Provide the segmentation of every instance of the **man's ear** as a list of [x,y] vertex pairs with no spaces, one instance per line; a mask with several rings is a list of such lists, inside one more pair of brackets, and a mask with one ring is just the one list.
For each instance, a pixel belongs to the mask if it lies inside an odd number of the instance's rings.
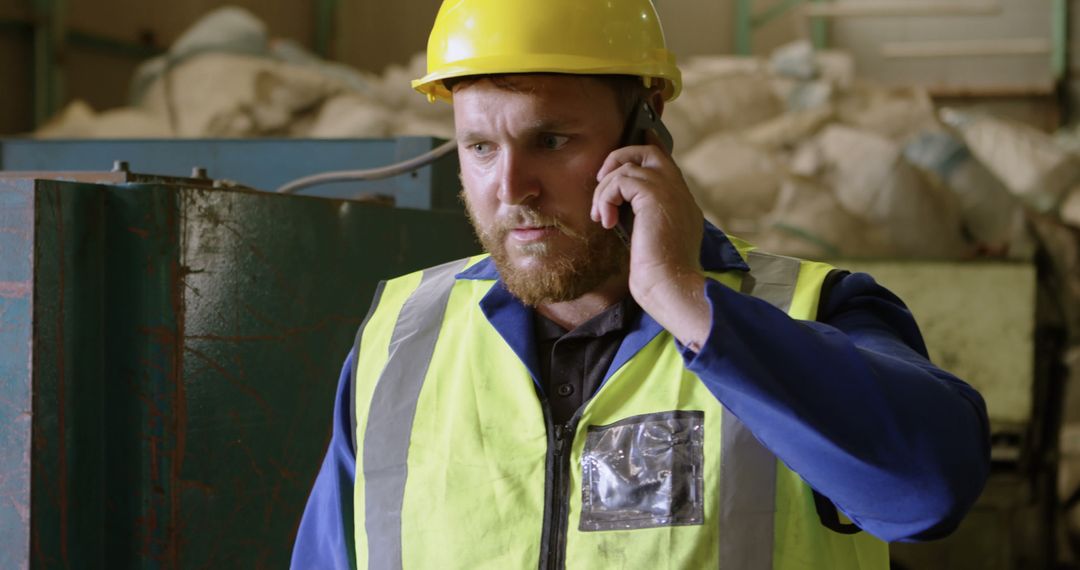
[[665,103],[663,95],[661,90],[653,90],[650,94],[648,98],[650,105],[655,111],[658,117],[662,117]]

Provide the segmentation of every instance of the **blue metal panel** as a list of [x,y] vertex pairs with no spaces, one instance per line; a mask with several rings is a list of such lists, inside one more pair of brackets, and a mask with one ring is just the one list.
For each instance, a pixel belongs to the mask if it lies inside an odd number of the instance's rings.
[[25,568],[29,566],[30,484],[31,400],[32,272],[34,209],[33,183],[29,181],[0,182],[0,568]]
[[[45,140],[11,139],[0,140],[0,170],[27,171],[105,171],[110,169],[114,160],[127,160],[133,172],[174,176],[190,176],[193,166],[206,167],[211,178],[233,180],[250,187],[270,191],[294,179],[327,171],[361,169],[383,166],[416,156],[433,148],[444,141],[427,137],[404,137],[396,139],[345,139],[323,140],[304,139],[130,140]],[[379,181],[328,184],[304,190],[299,194],[335,198],[353,198],[360,194],[383,194],[395,196],[399,207],[426,209],[461,209],[457,202],[457,156],[452,153],[432,165],[407,174]]]

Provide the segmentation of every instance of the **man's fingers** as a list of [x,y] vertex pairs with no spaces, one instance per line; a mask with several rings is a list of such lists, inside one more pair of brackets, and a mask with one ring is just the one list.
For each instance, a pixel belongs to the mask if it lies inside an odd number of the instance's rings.
[[648,168],[654,168],[665,169],[674,165],[661,140],[654,130],[649,130],[646,134],[648,144],[624,147],[617,149],[609,153],[597,174],[597,181],[601,180],[606,176],[624,164],[631,163]]
[[618,207],[625,202],[631,202],[637,194],[643,191],[648,184],[655,183],[655,173],[634,163],[624,163],[604,178],[597,187],[594,193],[591,216],[594,221],[598,221],[607,229],[614,227],[618,219]]
[[597,174],[597,180],[602,180],[603,178],[623,165],[631,163],[638,165],[642,165],[647,164],[648,157],[650,152],[655,152],[652,146],[646,145],[633,146],[623,147],[610,152]]
[[592,202],[592,219],[600,223],[606,228],[610,228],[607,222],[611,215],[610,209],[614,209],[617,211],[618,206],[628,199],[623,196],[619,188],[619,175],[613,172],[605,176],[600,182],[595,189]]

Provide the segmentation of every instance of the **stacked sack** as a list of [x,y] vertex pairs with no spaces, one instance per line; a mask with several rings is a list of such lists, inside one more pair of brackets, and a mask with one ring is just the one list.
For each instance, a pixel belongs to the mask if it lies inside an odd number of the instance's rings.
[[210,12],[184,33],[164,55],[146,62],[135,73],[128,107],[97,113],[82,101],[75,101],[34,134],[42,138],[242,138],[247,137],[378,138],[427,134],[447,138],[453,135],[452,111],[448,105],[432,105],[409,89],[409,79],[423,75],[426,66],[423,54],[418,54],[406,65],[392,65],[380,76],[319,59],[292,40],[270,40],[264,23],[243,8],[226,7]]
[[[861,257],[904,257],[960,259],[986,255],[1019,258],[1030,256],[1032,244],[1026,230],[1022,205],[996,175],[987,170],[956,128],[941,121],[925,91],[911,88],[887,88],[857,81],[851,57],[841,52],[814,52],[807,42],[780,47],[768,62],[752,58],[713,57],[692,59],[685,65],[687,79],[684,95],[670,104],[665,116],[676,136],[676,156],[709,220],[770,250],[814,258]],[[742,114],[727,110],[742,107]]]

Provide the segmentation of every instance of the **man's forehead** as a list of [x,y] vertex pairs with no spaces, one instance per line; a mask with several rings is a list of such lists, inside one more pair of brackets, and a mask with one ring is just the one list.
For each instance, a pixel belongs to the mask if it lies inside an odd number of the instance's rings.
[[523,73],[479,78],[454,86],[454,116],[459,138],[473,131],[480,132],[497,125],[513,125],[514,130],[521,132],[556,132],[598,122],[619,121],[620,115],[615,97],[604,82],[590,76],[569,76],[565,74],[542,73],[530,74]]
[[576,95],[591,97],[599,90],[608,88],[599,78],[588,75],[541,73],[523,74],[507,74],[466,78],[456,83],[453,89],[455,96],[465,92],[479,90],[491,90],[513,94],[542,96],[547,95],[567,96]]

